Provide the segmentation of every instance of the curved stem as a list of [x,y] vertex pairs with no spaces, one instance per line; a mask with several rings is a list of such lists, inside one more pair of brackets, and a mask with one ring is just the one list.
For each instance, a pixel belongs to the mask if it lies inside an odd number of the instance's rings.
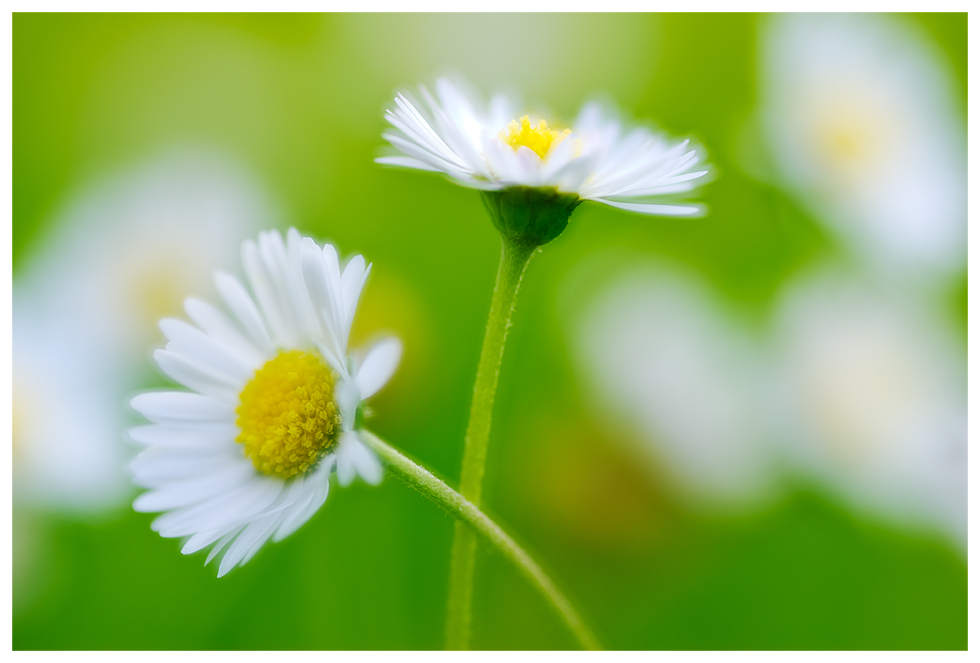
[[475,505],[425,469],[370,432],[362,429],[359,433],[362,441],[377,454],[389,469],[410,486],[435,502],[455,517],[458,523],[466,523],[468,531],[479,533],[502,554],[517,567],[520,572],[556,610],[583,648],[593,650],[601,649],[597,640],[568,600],[539,566],[506,532]]
[[[500,262],[475,382],[461,468],[460,493],[475,505],[480,505],[493,406],[504,347],[522,275],[536,247],[524,246],[504,240]],[[468,650],[470,631],[473,585],[476,551],[476,538],[471,529],[461,522],[456,523],[451,556],[446,629],[446,649]]]

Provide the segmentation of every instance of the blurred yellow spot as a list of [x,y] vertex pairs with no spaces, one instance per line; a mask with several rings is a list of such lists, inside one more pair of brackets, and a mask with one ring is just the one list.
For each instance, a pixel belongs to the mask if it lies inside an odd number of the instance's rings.
[[138,306],[140,319],[152,325],[161,318],[179,313],[187,290],[182,288],[181,279],[174,279],[176,269],[150,268],[135,274],[131,284],[134,295],[131,299]]
[[334,397],[335,375],[317,355],[297,350],[281,353],[258,370],[241,394],[237,423],[241,431],[237,441],[245,445],[245,452],[259,472],[287,479],[310,470],[336,439],[340,422]]
[[532,126],[528,115],[524,115],[520,120],[514,120],[510,122],[506,129],[501,131],[499,135],[502,140],[516,151],[522,146],[528,147],[540,157],[544,159],[553,145],[557,145],[570,134],[570,130],[558,131],[549,129],[546,121],[540,120],[537,126]]
[[802,99],[804,117],[809,117],[810,140],[815,156],[829,175],[846,181],[850,178],[860,178],[870,174],[887,162],[900,135],[900,110],[883,107],[858,92],[854,92],[845,96],[839,94],[827,95],[816,100]]
[[202,267],[213,263],[213,258],[191,243],[178,244],[171,240],[151,238],[144,245],[124,256],[118,263],[106,265],[106,274],[118,289],[113,298],[118,309],[117,315],[139,335],[156,334],[159,318],[181,314],[183,302],[187,295],[208,283],[211,275],[210,270]]
[[854,169],[873,162],[878,153],[880,144],[877,139],[876,132],[859,118],[834,118],[819,128],[820,134],[819,143],[827,161],[844,169]]
[[26,435],[33,417],[28,406],[27,399],[23,395],[15,379],[12,397],[12,408],[11,412],[12,418],[12,453],[15,460],[19,454],[19,448],[23,446]]

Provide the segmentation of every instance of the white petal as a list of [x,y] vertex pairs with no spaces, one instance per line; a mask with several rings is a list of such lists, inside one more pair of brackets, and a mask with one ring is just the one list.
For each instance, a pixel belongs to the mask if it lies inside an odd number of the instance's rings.
[[190,537],[184,544],[180,552],[185,555],[192,554],[201,550],[230,532],[232,528],[220,528],[214,530],[199,532]]
[[353,444],[344,444],[344,440],[348,435],[354,436],[353,432],[348,432],[345,436],[341,438],[336,455],[337,471],[337,477],[339,485],[343,487],[347,486],[355,479],[357,474],[355,465],[352,456]]
[[286,321],[287,315],[283,308],[287,303],[283,298],[281,289],[269,267],[259,254],[259,249],[253,240],[247,240],[242,247],[242,260],[246,275],[260,307],[271,328],[273,337],[279,345],[293,345],[293,340],[288,330]]
[[257,476],[227,492],[193,505],[172,511],[161,516],[154,521],[153,528],[165,537],[180,537],[199,532],[241,525],[253,520],[270,507],[283,490],[284,482],[274,477]]
[[354,380],[359,389],[361,399],[367,399],[373,395],[388,382],[397,367],[401,357],[402,345],[397,338],[392,337],[379,342],[371,348],[360,367]]
[[307,238],[302,246],[302,273],[314,309],[321,317],[326,337],[330,342],[334,354],[340,357],[344,356],[346,348],[339,347],[339,333],[342,323],[336,289],[332,281],[340,278],[338,269],[335,278],[333,273],[335,268],[329,259],[333,252],[321,251],[311,239]]
[[246,460],[242,463],[231,465],[226,469],[204,478],[187,481],[175,482],[164,488],[147,492],[136,498],[133,504],[134,510],[144,512],[162,511],[192,504],[230,490],[247,480],[256,473],[250,461]]
[[334,458],[328,456],[321,461],[321,466],[313,476],[308,479],[313,489],[312,495],[309,501],[303,509],[293,515],[287,517],[280,526],[274,536],[274,540],[279,541],[293,533],[308,520],[322,506],[326,499],[329,491],[329,478]]
[[240,356],[235,354],[198,329],[181,320],[165,318],[159,321],[159,328],[170,341],[166,348],[182,355],[193,364],[202,366],[214,375],[225,378],[229,383],[242,385],[250,379],[257,366],[251,365]]
[[343,345],[346,348],[348,342],[350,331],[361,293],[372,268],[369,263],[365,268],[363,257],[359,255],[354,257],[345,269],[341,284],[344,298]]
[[189,297],[184,303],[185,310],[193,321],[206,333],[219,344],[234,353],[240,356],[251,366],[259,366],[264,362],[265,358],[259,350],[249,341],[226,315],[206,302]]
[[[301,481],[294,482],[294,500],[290,506],[282,512],[284,517],[272,539],[278,542],[297,529],[306,520],[299,520],[300,515],[304,514],[317,493],[318,482],[311,477]],[[325,480],[329,483],[329,471]]]
[[197,366],[180,355],[168,350],[157,349],[153,354],[154,359],[166,375],[182,385],[200,393],[232,404],[238,401],[238,388],[228,382],[226,378],[217,377]]
[[229,422],[221,424],[198,425],[193,427],[175,428],[166,425],[150,424],[135,427],[129,430],[129,437],[138,444],[149,446],[159,446],[167,448],[234,448],[236,438],[240,431],[234,423]]
[[664,216],[696,216],[704,212],[704,208],[696,205],[688,206],[679,206],[648,204],[615,202],[597,197],[596,201],[621,209],[649,215]]
[[442,170],[415,158],[403,156],[388,156],[375,158],[375,163],[421,170],[432,172],[442,172]]
[[133,476],[134,482],[145,487],[157,487],[178,480],[190,479],[215,472],[226,466],[230,460],[235,460],[220,450],[216,453],[195,456],[190,454],[170,454],[161,455],[161,449],[147,449],[130,462],[129,469]]
[[217,555],[218,555],[223,548],[237,535],[241,528],[236,528],[221,538],[211,551],[208,556],[205,562],[205,567]]
[[347,443],[351,446],[350,456],[358,475],[368,483],[372,485],[378,485],[381,481],[383,477],[383,470],[380,462],[371,450],[368,449],[356,436]]
[[445,171],[461,170],[458,166],[433,152],[427,148],[416,143],[407,138],[391,132],[382,133],[382,137],[407,156],[414,158],[429,164],[435,168]]
[[553,179],[561,191],[566,192],[579,192],[587,178],[592,174],[595,168],[596,159],[591,155],[584,155],[577,158],[570,160],[562,169],[555,173]]
[[296,327],[295,331],[298,337],[310,338],[316,336],[320,330],[320,326],[317,315],[314,310],[302,271],[302,253],[303,239],[295,228],[290,228],[287,234],[286,254],[283,260],[288,262],[289,268],[284,270],[284,281],[292,306],[293,319]]
[[274,353],[273,345],[265,326],[255,305],[245,289],[238,280],[231,276],[222,272],[215,272],[215,283],[218,290],[228,307],[234,314],[252,342],[265,356],[271,357]]
[[249,562],[254,556],[273,536],[280,525],[283,521],[286,515],[284,511],[279,511],[275,520],[270,524],[262,535],[255,540],[242,559],[239,565],[243,566]]
[[131,400],[131,406],[146,418],[156,422],[167,421],[193,421],[222,423],[235,420],[235,410],[233,406],[199,394],[169,391],[149,392],[138,395]]
[[251,523],[241,532],[222,559],[219,566],[218,577],[222,577],[232,570],[256,542],[267,533],[278,517],[278,514],[272,514]]
[[354,431],[345,432],[339,441],[337,456],[337,471],[338,483],[342,486],[347,486],[358,476],[362,477],[365,481],[373,485],[380,483],[383,473],[380,463],[371,451],[364,446]]

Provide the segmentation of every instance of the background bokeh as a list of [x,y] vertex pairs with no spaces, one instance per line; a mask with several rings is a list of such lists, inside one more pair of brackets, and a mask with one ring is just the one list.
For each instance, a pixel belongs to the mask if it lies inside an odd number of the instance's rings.
[[[148,359],[163,339],[149,321],[179,311],[180,296],[209,294],[206,279],[192,280],[194,270],[235,269],[238,242],[263,227],[295,227],[375,263],[353,334],[359,343],[386,329],[401,335],[407,349],[395,381],[374,401],[373,429],[452,483],[457,480],[467,411],[500,244],[476,194],[436,177],[378,167],[384,109],[395,92],[446,72],[461,75],[485,91],[508,89],[566,119],[597,94],[614,100],[627,117],[648,119],[673,135],[694,137],[707,147],[716,178],[703,192],[711,213],[698,220],[645,218],[591,203],[579,207],[567,231],[530,264],[503,364],[486,478],[485,505],[554,573],[609,649],[902,648],[958,649],[967,647],[965,495],[949,509],[909,515],[884,492],[864,499],[865,474],[807,470],[807,454],[773,452],[798,429],[778,393],[785,377],[754,382],[756,368],[777,364],[800,316],[778,314],[796,278],[843,261],[842,273],[865,273],[863,264],[798,180],[784,179],[765,124],[765,36],[773,18],[750,15],[16,15],[13,22],[13,241],[15,360],[13,639],[14,649],[440,649],[453,519],[395,480],[337,490],[306,526],[225,578],[149,530],[152,515],[132,513],[121,469],[130,454],[122,431],[138,419],[125,402],[137,389],[165,384]],[[600,374],[581,348],[603,333],[594,316],[638,289],[645,309],[664,313],[638,322],[656,338],[737,339],[735,349],[706,348],[737,375],[714,375],[717,362],[674,363],[649,353],[649,372],[669,366],[700,379],[669,413],[674,422],[629,425],[630,394],[677,394],[661,383]],[[915,300],[884,327],[924,309],[941,330],[920,343],[951,359],[952,374],[937,377],[965,434],[966,265],[956,255],[918,281],[875,267],[853,281],[893,302]],[[484,549],[478,560],[473,643],[476,648],[567,648],[574,644],[550,611],[504,560]],[[948,78],[952,133],[966,135],[967,22],[965,13],[886,17],[911,35]],[[729,480],[716,466],[700,474],[698,458],[664,452],[690,432],[695,441],[769,449],[748,475]],[[112,475],[70,491],[56,469],[73,457],[69,479],[100,453]],[[689,335],[653,324],[670,314],[679,301],[677,317],[715,330]],[[715,429],[686,426],[683,415],[720,422]],[[883,479],[897,494],[906,489],[901,472]],[[26,411],[47,426],[25,432]],[[965,257],[965,216],[954,224]],[[965,482],[965,440],[955,464]],[[633,384],[625,396],[601,387]]]

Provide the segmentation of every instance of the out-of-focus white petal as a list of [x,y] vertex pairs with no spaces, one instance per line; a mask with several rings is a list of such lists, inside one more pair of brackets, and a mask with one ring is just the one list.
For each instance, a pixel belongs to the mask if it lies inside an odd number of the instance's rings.
[[386,384],[393,374],[400,360],[402,349],[401,341],[392,337],[379,342],[370,349],[359,369],[354,379],[360,391],[360,398],[366,399],[372,396]]
[[374,454],[361,442],[359,438],[355,438],[350,444],[352,444],[351,459],[356,469],[358,475],[368,483],[372,485],[379,485],[383,477],[383,470],[380,462]]
[[379,484],[384,474],[380,462],[374,455],[360,440],[356,432],[351,431],[343,435],[340,440],[337,455],[337,471],[338,481],[341,486],[348,486],[358,475],[371,485]]

